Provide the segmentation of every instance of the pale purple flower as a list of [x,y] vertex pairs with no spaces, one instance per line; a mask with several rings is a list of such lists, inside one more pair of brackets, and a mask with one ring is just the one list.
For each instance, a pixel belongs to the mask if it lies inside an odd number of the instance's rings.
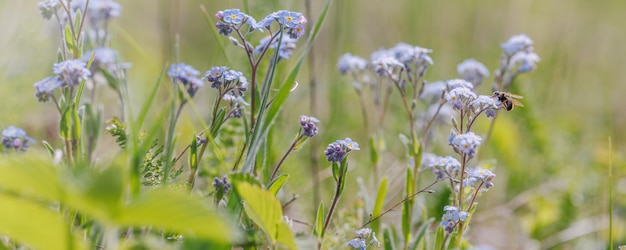
[[300,123],[302,127],[301,134],[308,137],[313,137],[318,134],[318,129],[315,123],[317,123],[320,121],[316,118],[311,116],[308,116],[302,115],[300,119]]
[[456,110],[460,110],[466,108],[468,104],[472,102],[473,100],[477,98],[476,94],[470,89],[465,87],[458,87],[451,90],[447,93],[444,96],[447,102]]
[[482,137],[478,136],[472,132],[467,133],[458,135],[452,140],[451,145],[457,152],[460,152],[470,158],[474,157],[477,151],[478,147],[482,141]]
[[475,88],[482,83],[484,78],[489,76],[489,71],[485,65],[479,62],[474,59],[468,59],[457,65],[457,71],[461,76],[465,80],[472,83]]
[[86,63],[78,59],[71,59],[58,63],[54,64],[53,69],[53,73],[57,75],[60,80],[62,81],[65,86],[76,86],[80,84],[82,80],[87,80],[91,73],[86,67]]
[[63,81],[62,83],[58,76],[50,76],[52,77],[47,77],[40,81],[35,83],[34,86],[36,90],[35,96],[36,96],[39,102],[48,102],[50,97],[53,96],[53,92],[54,90],[63,86]]
[[29,143],[36,142],[30,137],[26,133],[23,129],[11,126],[2,131],[2,137],[1,135],[2,143],[6,150],[15,149],[15,150],[24,151],[29,148]]
[[531,71],[535,69],[536,67],[536,63],[540,61],[540,59],[538,55],[532,52],[523,52],[521,53],[517,53],[511,57],[509,65],[509,70],[517,69],[517,73],[522,73]]
[[346,74],[349,72],[354,72],[356,73],[361,72],[365,70],[367,66],[367,61],[361,57],[355,56],[349,53],[344,53],[338,60],[337,67],[341,74]]
[[52,16],[56,14],[60,6],[58,2],[58,0],[43,0],[38,3],[38,6],[41,14],[45,19],[49,20]]
[[520,35],[515,35],[511,37],[508,41],[502,44],[501,46],[505,54],[509,55],[509,56],[521,51],[525,51],[529,52],[533,51],[533,46],[534,42],[531,38],[524,34],[518,34]]

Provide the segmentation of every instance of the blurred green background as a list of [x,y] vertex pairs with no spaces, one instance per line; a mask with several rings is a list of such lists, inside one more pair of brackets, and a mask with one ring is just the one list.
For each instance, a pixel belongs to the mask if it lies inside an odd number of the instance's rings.
[[[624,60],[626,53],[626,1],[542,0],[485,1],[419,0],[379,1],[375,0],[341,0],[334,2],[314,48],[314,72],[308,72],[308,65],[298,78],[300,85],[290,98],[276,129],[272,142],[280,153],[297,131],[297,119],[301,113],[320,118],[320,137],[289,158],[284,171],[291,173],[290,192],[302,195],[293,213],[309,221],[314,207],[310,197],[309,147],[315,147],[320,155],[326,144],[340,138],[351,137],[363,145],[352,176],[362,176],[371,196],[377,188],[372,171],[359,168],[359,161],[366,162],[368,133],[363,126],[357,99],[348,78],[340,75],[335,67],[338,56],[347,52],[367,58],[374,50],[404,42],[433,50],[432,57],[435,63],[428,71],[426,79],[432,81],[457,78],[456,65],[468,58],[476,58],[492,70],[498,67],[501,43],[514,34],[525,33],[535,41],[535,52],[542,58],[536,71],[519,77],[514,84],[515,93],[523,95],[525,107],[509,113],[501,113],[492,140],[482,157],[498,159],[494,189],[483,196],[470,230],[470,241],[477,245],[488,245],[498,249],[608,249],[609,161],[613,163],[614,222],[613,231],[617,243],[626,244],[624,217],[626,213],[626,172],[624,159],[626,112],[623,95],[626,91]],[[123,7],[121,16],[113,21],[111,46],[120,52],[124,60],[133,64],[128,73],[132,106],[140,105],[150,86],[155,83],[163,67],[174,60],[176,37],[180,40],[179,60],[192,65],[202,72],[219,65],[227,65],[244,72],[248,71],[242,51],[229,45],[226,60],[200,10],[202,4],[211,15],[219,10],[236,7],[259,19],[281,8],[305,13],[304,1],[249,1],[249,10],[244,9],[244,1],[154,0],[118,0]],[[52,105],[36,102],[33,83],[49,75],[60,43],[58,24],[40,18],[36,0],[0,0],[0,129],[13,125],[24,128],[31,137],[58,143],[57,116]],[[407,129],[405,116],[398,105],[392,106],[385,133],[387,149],[380,172],[399,183],[391,186],[390,193],[397,198],[401,191],[402,170],[407,161],[401,157],[403,150],[397,134]],[[199,129],[196,117],[188,109],[179,128],[182,139]],[[112,92],[98,97],[109,120],[118,111],[118,104]],[[206,117],[212,101],[210,91],[204,90],[194,100],[199,111]],[[110,139],[104,138],[96,156],[107,160],[118,150]],[[318,82],[315,113],[311,113],[309,79],[313,73]],[[348,209],[357,198],[358,186],[354,180],[342,201]],[[306,17],[313,23],[325,1],[312,1],[312,16]],[[490,94],[491,77],[476,90],[481,94]],[[332,186],[328,185],[320,198],[330,200]],[[295,62],[293,58],[284,62],[285,72]],[[441,128],[441,139],[445,141],[449,128]],[[485,122],[476,132],[484,135],[487,127]],[[166,99],[168,94],[165,88],[162,94]],[[609,137],[613,150],[609,152]]]

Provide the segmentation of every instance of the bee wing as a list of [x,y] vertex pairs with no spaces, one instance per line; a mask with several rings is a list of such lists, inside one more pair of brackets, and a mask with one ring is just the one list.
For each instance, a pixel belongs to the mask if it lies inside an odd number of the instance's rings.
[[513,98],[522,99],[525,97],[519,95],[508,93],[509,96]]
[[525,106],[520,102],[514,99],[509,99],[512,103],[514,106],[523,107]]

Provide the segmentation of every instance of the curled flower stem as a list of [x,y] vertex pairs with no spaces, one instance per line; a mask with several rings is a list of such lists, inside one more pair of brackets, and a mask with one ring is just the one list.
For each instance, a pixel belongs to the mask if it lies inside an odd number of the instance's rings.
[[274,169],[268,181],[268,185],[273,181],[278,171],[289,154],[293,151],[295,147],[304,137],[304,135],[300,135],[294,140],[289,148],[281,158],[280,160]]
[[375,221],[383,216],[388,213],[392,211],[397,207],[407,201],[412,199],[417,195],[425,192],[432,193],[433,191],[428,189],[437,183],[441,181],[446,179],[450,179],[451,178],[447,177],[443,179],[436,179],[434,182],[420,190],[408,196],[402,200],[398,202],[380,214],[374,217],[369,219],[366,223],[362,225],[362,226],[358,228],[361,229],[367,226],[371,223]]

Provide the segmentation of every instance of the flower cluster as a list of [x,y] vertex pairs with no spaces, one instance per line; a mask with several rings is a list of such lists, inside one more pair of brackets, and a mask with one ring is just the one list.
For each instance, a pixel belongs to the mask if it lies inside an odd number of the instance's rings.
[[121,12],[121,8],[120,4],[112,0],[89,0],[88,6],[86,0],[71,0],[71,6],[72,10],[76,11],[80,10],[82,12],[85,8],[87,6],[86,16],[92,25],[96,26],[111,19],[111,18],[120,16]]
[[93,53],[94,58],[91,64],[90,71],[93,72],[105,71],[110,74],[115,75],[121,71],[121,70],[129,68],[131,64],[125,63],[118,63],[119,59],[118,52],[113,49],[104,47],[100,47],[85,53],[82,58],[82,62],[88,62]]
[[458,160],[450,156],[441,157],[430,153],[425,153],[422,157],[422,163],[421,168],[431,170],[435,175],[437,180],[441,180],[448,177],[453,178],[460,173],[461,164]]
[[224,66],[216,66],[207,71],[202,79],[206,79],[210,83],[212,88],[220,89],[224,89],[226,92],[231,91],[232,96],[242,96],[247,89],[249,84],[247,78],[240,72],[233,70],[228,69],[228,67]]
[[35,96],[37,97],[40,102],[47,102],[53,95],[54,90],[61,87],[73,87],[79,85],[84,80],[91,76],[91,72],[86,67],[86,63],[80,60],[73,59],[54,64],[53,69],[54,76],[47,77],[42,80],[35,83],[34,86],[36,90]]
[[520,34],[511,37],[508,41],[502,44],[503,54],[500,61],[500,70],[496,72],[496,79],[500,79],[502,82],[496,82],[497,86],[493,86],[494,90],[505,90],[517,75],[534,70],[536,67],[536,63],[540,61],[540,57],[534,52],[534,43],[531,38],[524,34]]
[[347,138],[343,140],[338,140],[328,145],[328,146],[324,153],[326,157],[327,161],[334,162],[339,162],[343,161],[345,157],[350,151],[355,150],[360,150],[359,144],[351,140],[350,138]]
[[299,39],[304,33],[304,26],[307,22],[307,20],[301,13],[282,10],[271,14],[263,18],[261,21],[257,22],[253,17],[246,14],[237,9],[227,9],[222,11],[218,11],[214,16],[220,21],[216,24],[219,34],[226,36],[230,35],[234,30],[238,30],[243,23],[247,24],[249,27],[248,31],[251,32],[257,30],[262,32],[265,29],[270,30],[272,22],[276,22],[281,25],[282,28],[285,29],[289,37],[293,39]]
[[337,67],[341,74],[346,74],[349,72],[359,73],[364,71],[369,63],[364,59],[360,57],[356,56],[355,56],[349,53],[346,53],[341,56],[338,60]]
[[482,83],[484,78],[489,76],[489,71],[485,65],[479,62],[474,59],[468,59],[457,65],[457,71],[461,76],[465,80],[473,84],[474,87],[476,87]]
[[470,213],[462,211],[460,213],[458,207],[446,205],[444,208],[445,213],[442,217],[442,222],[441,220],[440,226],[442,226],[446,232],[451,233],[452,233],[457,224],[461,221],[466,221]]
[[316,118],[311,116],[308,116],[302,115],[300,119],[300,123],[302,127],[301,130],[301,135],[309,137],[313,137],[318,134],[318,129],[315,123],[317,123],[320,121]]
[[470,159],[474,157],[478,149],[478,146],[482,143],[482,138],[472,132],[467,132],[467,133],[456,135],[454,133],[450,136],[449,141],[450,145],[454,148],[455,152],[462,154],[466,156]]
[[[290,58],[296,48],[297,39],[292,38],[290,37],[284,36],[281,40],[279,49],[278,53],[279,59],[286,59]],[[274,49],[278,48],[278,39],[271,36],[266,36],[259,41],[259,45],[254,48],[253,55],[257,56],[267,49],[268,45],[270,49]],[[271,44],[269,44],[270,42],[271,40]]]
[[200,72],[191,66],[183,63],[179,63],[177,64],[172,64],[168,72],[168,76],[172,77],[172,81],[175,85],[178,81],[185,87],[190,97],[193,97],[196,93],[199,87],[205,86],[201,79],[198,78]]
[[[432,59],[429,54],[433,51],[432,50],[404,43],[399,43],[390,49],[381,49],[372,53],[370,57],[375,66],[375,70],[379,75],[384,76],[381,73],[385,72],[385,65],[390,66],[399,66],[408,74],[417,74],[421,77],[423,75],[428,66],[434,64]],[[396,59],[391,61],[390,58]]]
[[473,100],[477,98],[476,94],[469,88],[465,87],[456,87],[451,90],[444,95],[444,97],[449,104],[456,110],[462,110],[466,108]]
[[230,190],[231,186],[231,185],[228,180],[227,176],[223,176],[223,178],[216,177],[214,178],[212,186],[214,187],[216,192],[219,192],[226,193]]
[[49,19],[54,15],[56,15],[57,11],[60,7],[58,0],[43,0],[38,3],[38,6],[41,14],[45,19]]
[[2,143],[4,146],[5,150],[16,149],[14,150],[25,151],[29,147],[29,143],[33,143],[35,141],[31,137],[27,136],[26,132],[20,128],[15,127],[11,126],[2,131]]
[[[346,243],[347,246],[352,247],[352,249],[364,250],[365,249],[369,246],[375,244],[380,248],[381,244],[376,237],[376,234],[369,228],[361,228],[363,229],[356,230],[355,233],[356,237]],[[367,240],[371,237],[372,238],[368,244]]]
[[237,96],[232,94],[226,93],[222,96],[222,100],[228,103],[230,107],[230,111],[229,115],[231,115],[236,118],[241,118],[242,116],[242,105],[248,106],[249,105],[244,99],[241,95]]
[[496,175],[489,170],[487,169],[480,168],[476,168],[469,171],[469,175],[465,180],[464,182],[464,186],[473,186],[476,182],[480,181],[480,182],[485,185],[483,186],[485,191],[489,189],[494,185],[492,181],[495,179]]

